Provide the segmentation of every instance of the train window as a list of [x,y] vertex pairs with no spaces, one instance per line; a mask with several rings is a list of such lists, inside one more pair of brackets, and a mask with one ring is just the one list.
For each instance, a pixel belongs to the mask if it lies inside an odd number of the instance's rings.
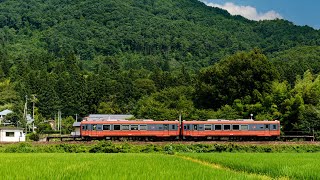
[[191,129],[190,128],[190,126],[188,125],[184,125],[184,129],[187,130]]
[[131,125],[131,130],[138,130],[138,125]]
[[140,125],[140,130],[147,130],[147,125]]
[[170,125],[167,124],[163,125],[164,129],[164,130],[168,130],[169,126]]
[[121,131],[122,130],[129,130],[129,125],[122,125]]
[[198,125],[194,125],[194,130],[198,130]]
[[172,125],[172,129],[174,130],[175,129],[175,125]]
[[97,125],[97,130],[101,131],[102,130],[102,126],[101,125]]
[[114,125],[114,130],[120,130],[120,125]]
[[96,130],[97,125],[92,125],[92,130]]
[[266,124],[265,127],[265,129],[269,129],[269,125]]
[[205,130],[212,130],[212,126],[210,125],[205,125]]
[[110,130],[110,125],[103,125],[103,130]]
[[82,130],[86,130],[86,126],[84,124],[82,127]]
[[215,125],[215,130],[221,130],[222,128],[222,126],[220,125]]
[[248,125],[241,125],[241,130],[248,130]]
[[230,130],[231,126],[229,125],[224,125],[224,130]]
[[239,125],[232,125],[232,129],[235,130],[239,130]]
[[277,129],[277,125],[273,125],[273,130],[276,130]]

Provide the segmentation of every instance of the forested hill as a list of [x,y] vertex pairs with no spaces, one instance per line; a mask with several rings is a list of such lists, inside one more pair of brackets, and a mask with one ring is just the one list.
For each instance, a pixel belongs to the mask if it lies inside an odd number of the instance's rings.
[[[294,128],[307,129],[311,127],[320,130],[320,112],[320,78],[317,74],[320,70],[320,31],[306,26],[302,27],[285,20],[261,21],[251,21],[239,16],[231,16],[227,11],[210,7],[196,0],[25,0],[21,1],[11,0],[0,0],[0,109],[13,109],[15,113],[7,117],[14,123],[23,122],[22,115],[26,94],[29,110],[33,101],[35,105],[35,120],[39,129],[48,128],[43,121],[54,117],[60,109],[63,117],[78,115],[82,117],[92,113],[132,113],[138,118],[165,119],[174,120],[181,113],[184,119],[233,118],[247,118],[252,113],[256,119],[279,119],[287,131]],[[66,120],[64,129],[70,128]],[[73,122],[71,117],[68,122]]]
[[240,50],[250,50],[255,47],[261,48],[266,54],[289,49],[293,47],[304,45],[314,46],[320,44],[320,32],[308,27],[298,27],[287,21],[281,20],[256,22],[247,20],[239,16],[231,16],[224,10],[208,7],[204,4],[196,0],[145,0],[141,1],[131,0],[32,0],[21,1],[5,0],[0,3],[0,22],[2,43],[7,46],[15,57],[42,51],[47,51],[58,55],[62,53],[71,52],[77,55],[83,60],[93,60],[97,55],[112,56],[117,55],[124,56],[129,53],[158,56],[164,61],[173,64],[177,61],[189,67],[199,68],[215,62],[228,54],[232,54]]

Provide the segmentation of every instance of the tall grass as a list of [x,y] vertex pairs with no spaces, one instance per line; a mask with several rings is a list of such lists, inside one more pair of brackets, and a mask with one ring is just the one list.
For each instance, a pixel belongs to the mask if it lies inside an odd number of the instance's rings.
[[32,153],[27,154],[23,153],[15,154],[9,154],[0,154],[1,159],[0,168],[1,179],[152,179],[175,179],[247,179],[260,179],[257,176],[244,173],[227,172],[223,170],[215,169],[211,167],[203,165],[174,156],[159,154],[84,154],[82,153],[78,154],[44,153]]
[[305,144],[281,145],[277,144],[269,145],[263,145],[228,143],[223,143],[207,144],[203,143],[183,144],[143,144],[145,143],[137,144],[132,144],[127,142],[121,143],[117,143],[102,141],[98,142],[88,143],[83,142],[74,144],[75,143],[47,144],[34,144],[28,143],[6,144],[0,144],[0,152],[11,153],[65,153],[63,152],[72,153],[140,153],[138,152],[147,153],[160,153],[173,154],[177,152],[195,152],[200,153],[204,152],[208,153],[215,152],[320,152],[320,144]]
[[288,177],[291,179],[320,179],[320,168],[319,163],[320,157],[320,153],[206,153],[208,154],[201,153],[196,154],[182,154],[184,155],[204,161],[212,163],[219,164],[225,167],[240,171],[247,171],[245,172],[264,174],[273,177]]

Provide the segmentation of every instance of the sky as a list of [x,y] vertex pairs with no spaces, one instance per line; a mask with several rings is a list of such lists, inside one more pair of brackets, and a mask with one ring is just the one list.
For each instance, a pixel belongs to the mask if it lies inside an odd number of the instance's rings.
[[297,25],[307,25],[316,29],[320,29],[320,0],[199,0],[205,3],[209,6],[218,7],[227,10],[230,14],[235,15],[241,15],[249,19],[253,20],[276,19],[276,18],[289,20],[290,21]]

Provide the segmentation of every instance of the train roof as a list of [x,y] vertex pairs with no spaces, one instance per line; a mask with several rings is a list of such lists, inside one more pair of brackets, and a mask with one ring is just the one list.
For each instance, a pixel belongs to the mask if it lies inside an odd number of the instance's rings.
[[129,119],[134,117],[133,115],[127,114],[90,114],[86,119],[90,121],[95,120],[95,121],[108,120],[124,120]]
[[278,124],[281,123],[277,120],[269,121],[266,120],[262,121],[258,121],[247,119],[228,120],[216,119],[215,120],[197,121],[183,121],[184,124]]
[[81,124],[179,124],[179,121],[175,120],[176,121],[168,121],[166,120],[162,121],[146,120],[98,120],[92,121],[88,120],[90,121],[82,121]]

